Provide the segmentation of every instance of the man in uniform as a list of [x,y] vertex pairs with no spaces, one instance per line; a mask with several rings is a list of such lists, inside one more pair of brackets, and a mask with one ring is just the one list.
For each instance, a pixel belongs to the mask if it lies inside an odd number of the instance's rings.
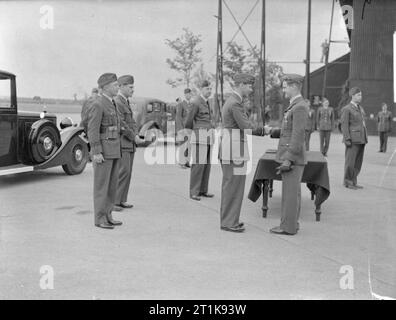
[[281,222],[279,227],[275,227],[270,230],[271,233],[290,235],[295,235],[299,228],[298,220],[300,215],[301,201],[301,180],[304,169],[307,162],[306,155],[305,138],[304,140],[306,122],[308,118],[308,106],[301,94],[301,90],[303,77],[295,74],[284,75],[282,82],[282,86],[285,97],[290,99],[289,107],[284,112],[284,116],[280,130],[273,129],[270,135],[275,136],[280,135],[276,160],[281,164],[276,172],[282,176]]
[[317,124],[319,132],[320,138],[320,150],[323,155],[326,156],[329,148],[330,139],[331,133],[334,127],[335,117],[334,111],[332,107],[329,107],[329,102],[327,98],[323,97],[322,100],[322,106],[318,109],[317,116]]
[[93,101],[95,101],[99,95],[99,91],[98,88],[94,88],[93,87],[91,96],[85,101],[82,107],[81,114],[81,120],[80,127],[83,127],[85,132],[87,132],[87,128],[88,120],[89,108],[91,104],[92,106]]
[[210,198],[215,195],[208,193],[208,185],[211,166],[210,161],[212,146],[214,142],[214,127],[212,121],[212,117],[208,99],[211,95],[211,84],[205,79],[200,85],[200,94],[192,100],[191,107],[186,119],[185,128],[192,129],[190,142],[193,162],[191,166],[190,183],[190,198],[197,201],[201,200],[201,197],[206,197]]
[[178,148],[179,155],[179,164],[181,168],[185,169],[190,167],[189,160],[189,148],[190,150],[188,135],[185,129],[184,125],[190,108],[192,95],[191,89],[187,88],[184,90],[185,100],[178,103],[176,107],[175,127],[176,133],[176,139],[180,142],[182,142],[182,146]]
[[358,87],[354,87],[349,90],[349,94],[351,97],[351,102],[341,109],[341,128],[343,136],[343,144],[344,142],[346,147],[345,156],[344,179],[344,186],[354,190],[364,188],[357,184],[357,177],[360,172],[362,165],[365,145],[368,141],[367,136],[367,131],[365,123],[365,113],[360,104],[362,97],[362,92]]
[[116,96],[119,88],[116,75],[112,73],[105,73],[100,76],[97,83],[102,90],[101,96],[96,99],[89,108],[88,125],[88,137],[91,148],[94,176],[94,204],[95,226],[106,229],[112,229],[115,227],[123,223],[112,219],[112,211],[114,206],[118,182],[119,170],[119,164],[121,156],[121,147],[120,138],[121,128],[119,115],[113,97]]
[[307,103],[308,107],[308,117],[306,122],[305,131],[305,140],[306,150],[309,151],[310,145],[310,140],[312,132],[315,131],[316,126],[315,111],[311,105],[310,101],[307,99],[304,101]]
[[[240,214],[244,193],[246,176],[246,172],[242,172],[249,158],[249,154],[246,135],[251,134],[260,136],[264,136],[266,130],[261,126],[256,128],[249,120],[243,105],[244,98],[248,97],[252,93],[255,80],[254,76],[244,73],[234,76],[235,89],[225,103],[222,109],[222,122],[223,126],[219,154],[223,175],[221,197],[220,220],[220,225],[222,230],[234,232],[242,232],[245,230],[243,222],[239,221]],[[269,127],[265,128],[269,131]]]
[[392,117],[392,113],[389,111],[386,103],[382,103],[382,111],[379,112],[377,116],[378,130],[380,142],[380,148],[378,152],[386,152],[387,146],[388,135],[391,131],[392,127],[391,126]]
[[118,94],[114,99],[121,119],[122,126],[124,130],[121,136],[121,143],[122,155],[120,163],[118,186],[116,198],[116,206],[122,208],[133,208],[132,204],[127,203],[127,199],[131,180],[133,163],[136,146],[140,141],[137,124],[133,117],[133,113],[128,99],[134,94],[134,77],[131,75],[125,75],[118,78],[118,82],[120,86]]

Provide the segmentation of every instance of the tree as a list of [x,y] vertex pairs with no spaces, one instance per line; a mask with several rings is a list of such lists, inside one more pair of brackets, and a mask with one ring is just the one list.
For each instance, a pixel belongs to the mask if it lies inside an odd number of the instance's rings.
[[201,35],[195,35],[187,28],[183,28],[183,34],[179,37],[174,40],[165,39],[165,43],[175,52],[176,56],[171,59],[167,58],[166,61],[170,68],[178,73],[180,76],[175,79],[168,79],[166,82],[174,88],[183,85],[189,88],[192,78],[192,72],[197,63],[201,62],[202,60],[200,56],[202,49],[198,47],[198,46],[201,41]]
[[192,83],[192,88],[195,92],[199,86],[199,85],[202,81],[207,80],[212,83],[215,81],[215,75],[207,72],[204,68],[204,64],[202,62],[200,65],[195,71],[192,76],[191,85]]
[[[224,77],[225,79],[231,87],[234,85],[233,78],[235,74],[242,72],[246,72],[256,77],[256,84],[252,95],[246,105],[249,105],[251,113],[260,115],[263,110],[260,110],[261,98],[261,89],[260,68],[259,61],[260,53],[257,46],[251,47],[246,50],[242,45],[239,45],[235,42],[229,42],[227,45],[228,49],[224,56]],[[283,102],[280,78],[283,74],[282,67],[272,62],[265,61],[265,78],[266,82],[265,95],[265,108],[266,116],[269,116],[272,120],[278,118],[279,109]],[[260,120],[261,116],[256,118]]]
[[227,47],[228,49],[224,55],[223,64],[223,70],[224,80],[228,82],[231,86],[234,84],[233,81],[235,74],[243,72],[246,67],[246,63],[247,55],[246,51],[241,44],[240,46],[235,42],[228,42]]

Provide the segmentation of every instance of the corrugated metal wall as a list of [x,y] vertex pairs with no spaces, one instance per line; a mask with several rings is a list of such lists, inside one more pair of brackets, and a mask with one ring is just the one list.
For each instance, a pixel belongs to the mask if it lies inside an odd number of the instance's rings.
[[[393,34],[396,30],[396,0],[372,0],[371,2],[363,0],[354,0],[353,6],[354,12],[354,27],[351,40],[350,79],[350,86],[357,86],[361,88],[363,92],[363,100],[362,104],[365,110],[368,115],[372,114],[376,115],[380,109],[381,102],[386,102],[390,110],[396,117],[396,110],[393,101]],[[371,134],[376,133],[376,125],[374,119],[367,121],[368,130]],[[394,123],[393,131],[395,135],[396,127]]]

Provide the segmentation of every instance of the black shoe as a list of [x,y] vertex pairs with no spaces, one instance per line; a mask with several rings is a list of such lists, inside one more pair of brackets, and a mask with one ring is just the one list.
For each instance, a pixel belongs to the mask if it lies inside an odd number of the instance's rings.
[[191,165],[187,162],[185,165],[187,168],[191,168]]
[[214,197],[214,194],[206,193],[200,193],[199,196],[206,197],[206,198],[210,198]]
[[237,226],[240,227],[244,227],[244,222],[239,222]]
[[233,232],[241,233],[245,231],[245,228],[243,227],[239,227],[239,225],[236,227],[225,227],[221,226],[221,230]]
[[180,167],[183,169],[187,169],[188,168],[187,165],[183,164],[180,164]]
[[112,219],[109,219],[108,222],[110,225],[115,226],[119,226],[123,224],[121,221],[117,221]]
[[344,184],[345,187],[353,190],[357,190],[358,188],[355,186],[351,184]]
[[363,186],[356,184],[352,185],[357,189],[363,189]]
[[199,201],[202,199],[198,196],[193,195],[189,197],[193,200]]
[[123,208],[119,205],[114,205],[113,208],[112,212],[113,211],[117,211],[118,212],[123,210]]
[[123,202],[118,205],[115,205],[120,207],[123,208],[133,208],[133,205],[126,202]]
[[95,224],[96,227],[107,229],[114,229],[114,226],[107,223],[101,223],[99,224]]
[[270,232],[275,234],[288,235],[295,235],[295,234],[287,232],[283,230],[279,227],[275,227],[271,229],[270,228]]

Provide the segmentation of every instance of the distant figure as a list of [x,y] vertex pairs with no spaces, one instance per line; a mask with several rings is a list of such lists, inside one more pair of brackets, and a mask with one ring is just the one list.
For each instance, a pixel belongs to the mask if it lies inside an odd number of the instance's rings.
[[178,149],[178,161],[181,168],[185,169],[190,167],[189,160],[190,155],[189,154],[190,147],[189,140],[189,135],[184,125],[189,111],[191,107],[192,92],[190,88],[186,88],[184,91],[185,99],[183,102],[180,98],[176,107],[175,127],[176,133],[176,141],[183,143]]
[[392,129],[391,125],[392,117],[392,113],[389,111],[386,103],[382,103],[381,108],[382,106],[382,111],[379,112],[377,116],[378,130],[380,142],[380,148],[378,152],[382,152],[385,153],[387,149],[387,145],[388,135],[391,131]]
[[362,99],[362,91],[357,87],[353,87],[349,90],[349,94],[351,97],[351,102],[341,109],[341,128],[343,136],[343,141],[346,147],[345,156],[344,181],[344,186],[354,190],[364,188],[357,184],[357,177],[361,170],[365,146],[368,142],[367,135],[367,131],[365,123],[365,113],[360,104]]
[[80,127],[83,127],[85,132],[87,133],[88,117],[89,112],[89,108],[92,104],[94,100],[95,101],[99,95],[99,91],[98,88],[93,88],[92,91],[91,95],[84,103],[82,107],[81,114],[81,118]]
[[320,139],[320,151],[326,158],[329,147],[331,133],[334,127],[335,119],[335,115],[333,107],[329,107],[329,102],[327,98],[323,97],[322,100],[322,107],[319,108],[317,114],[317,120],[316,122],[318,127]]
[[310,101],[307,99],[305,99],[306,102],[309,107],[308,108],[308,117],[305,128],[305,142],[306,150],[309,151],[310,147],[310,140],[312,132],[315,131],[316,124],[315,123],[315,111],[311,105]]
[[329,43],[326,38],[325,41],[321,44],[322,50],[322,55],[320,61],[322,63],[327,61],[327,59],[329,51]]

